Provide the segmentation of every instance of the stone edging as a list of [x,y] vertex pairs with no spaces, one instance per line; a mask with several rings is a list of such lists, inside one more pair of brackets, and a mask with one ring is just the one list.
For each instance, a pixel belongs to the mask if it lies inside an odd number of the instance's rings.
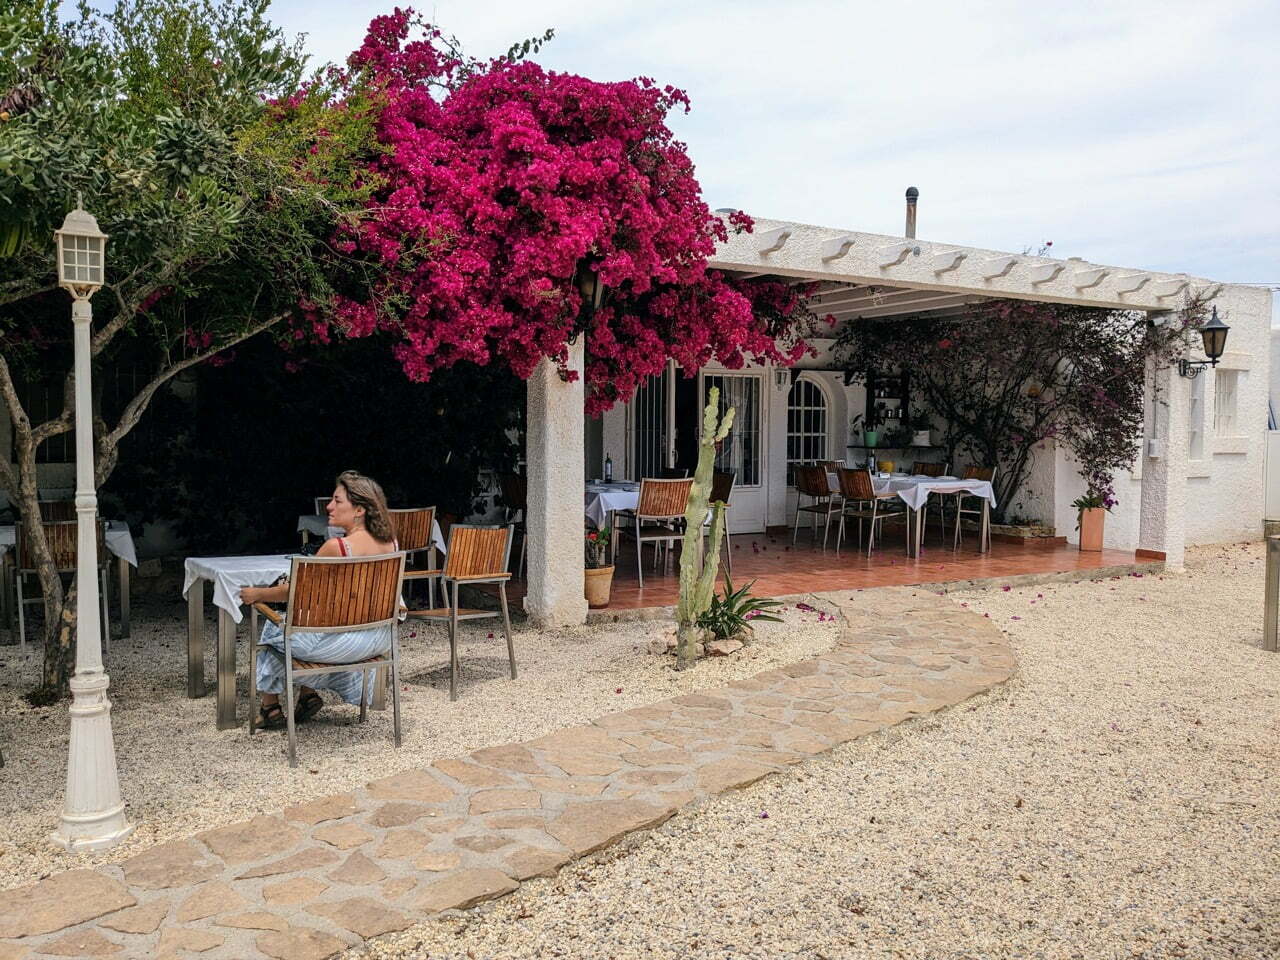
[[845,621],[837,647],[820,656],[710,690],[628,710],[519,744],[497,746],[370,782],[365,787],[153,847],[119,864],[58,874],[32,885],[0,893],[0,960],[55,956],[259,958],[319,960],[449,909],[462,909],[513,891],[525,879],[553,874],[566,863],[662,822],[688,803],[754,782],[805,758],[893,724],[954,705],[1007,680],[1015,658],[996,625],[923,588],[899,587],[818,595],[839,608]]

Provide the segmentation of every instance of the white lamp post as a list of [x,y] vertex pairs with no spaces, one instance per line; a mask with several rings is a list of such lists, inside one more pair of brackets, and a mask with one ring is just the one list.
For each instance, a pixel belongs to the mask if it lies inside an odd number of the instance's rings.
[[91,296],[103,285],[106,235],[101,232],[95,219],[78,205],[56,232],[58,282],[73,296],[76,472],[77,556],[77,602],[76,669],[69,683],[73,695],[66,796],[59,827],[51,837],[53,843],[72,852],[107,849],[124,840],[134,829],[126,821],[120,792],[107,693],[109,680],[102,663],[97,569],[97,503],[94,474],[91,404]]

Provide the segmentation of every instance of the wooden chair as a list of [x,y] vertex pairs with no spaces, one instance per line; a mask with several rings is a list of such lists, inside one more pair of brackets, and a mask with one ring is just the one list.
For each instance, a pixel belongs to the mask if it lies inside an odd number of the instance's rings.
[[[399,552],[368,557],[292,557],[286,613],[283,618],[264,603],[253,604],[255,609],[276,624],[283,625],[285,677],[285,709],[290,767],[297,767],[294,686],[301,678],[357,670],[365,674],[360,706],[360,723],[366,721],[368,696],[373,675],[379,670],[389,670],[393,709],[393,741],[397,749],[401,744],[398,621],[400,587],[404,575],[405,555]],[[319,663],[295,660],[292,653],[293,633],[336,633],[389,627],[391,634],[390,652],[353,663]],[[256,730],[258,692],[255,669],[257,652],[265,646],[252,636],[250,647],[250,735]]]
[[[41,597],[25,598],[25,576],[38,574],[35,552],[30,540],[30,528],[20,521],[16,526],[16,558],[15,573],[20,654],[26,654],[25,605],[42,603]],[[58,574],[75,574],[78,568],[78,524],[76,520],[42,521],[44,533]],[[97,548],[103,651],[109,652],[110,632],[108,614],[109,601],[108,562],[105,541],[106,523],[100,520],[97,524]]]
[[73,521],[77,520],[74,500],[43,500],[38,502],[42,521]]
[[895,492],[876,493],[869,470],[856,470],[840,469],[838,473],[843,501],[840,513],[840,522],[837,537],[836,551],[838,556],[843,537],[846,518],[856,518],[859,522],[859,541],[861,541],[863,520],[869,521],[869,531],[867,543],[867,554],[870,558],[876,538],[876,524],[883,526],[883,521],[890,517],[905,517],[906,505]]
[[[423,508],[398,508],[389,510],[394,536],[400,551],[406,553],[406,567],[411,563],[415,565],[425,557],[425,569],[430,570],[437,568],[436,546],[433,535],[435,520],[436,506]],[[434,597],[435,578],[426,578],[428,586],[428,606],[435,606]]]
[[911,473],[918,476],[939,477],[945,475],[947,464],[944,462],[934,462],[914,461]]
[[687,478],[642,478],[637,507],[634,511],[619,511],[616,516],[615,546],[623,533],[633,537],[636,541],[637,571],[641,589],[643,585],[642,547],[646,541],[655,544],[655,570],[658,565],[661,545],[670,546],[683,537],[683,523],[693,479]]
[[[732,577],[732,551],[731,538],[729,530],[729,512],[732,493],[735,484],[736,474],[732,472],[725,472],[717,471],[713,473],[712,489],[709,503],[721,502],[725,504],[723,541],[725,552],[725,562],[728,575]],[[709,532],[709,521],[703,525]]]
[[[820,465],[795,465],[794,471],[797,500],[793,533],[793,546],[796,542],[801,513],[811,514],[813,538],[816,544],[817,519],[821,516],[824,521],[823,549],[826,549],[829,534],[830,520],[833,514],[839,513],[841,497],[831,490],[827,468]],[[812,503],[802,504],[801,497],[811,498]]]
[[[517,672],[506,591],[506,585],[511,576],[509,564],[513,533],[513,526],[490,526],[455,523],[450,528],[444,569],[435,571],[413,571],[405,575],[409,581],[421,576],[436,576],[441,580],[446,607],[409,611],[409,615],[430,621],[446,622],[449,627],[450,659],[450,699],[456,701],[459,668],[458,647],[458,621],[502,617],[508,649],[511,679],[516,679]],[[502,612],[461,608],[459,604],[459,589],[461,585],[497,584]]]
[[[981,518],[983,514],[982,499],[962,492],[956,494],[955,509],[955,530],[953,540],[953,549],[957,549],[962,541],[962,521],[965,516],[976,517],[981,531]],[[964,472],[963,479],[985,480],[994,484],[998,466],[987,467],[971,465]],[[987,530],[988,541],[986,545],[989,550],[989,537],[991,532]]]
[[[527,476],[519,473],[504,473],[499,475],[500,491],[506,513],[506,519],[521,537],[521,548],[515,573],[516,577],[523,577],[527,561]],[[518,512],[519,520],[514,518]]]

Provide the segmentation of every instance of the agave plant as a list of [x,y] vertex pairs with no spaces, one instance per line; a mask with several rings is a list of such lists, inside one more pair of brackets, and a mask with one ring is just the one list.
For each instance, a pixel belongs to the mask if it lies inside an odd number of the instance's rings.
[[698,626],[711,632],[715,637],[722,639],[736,635],[752,620],[763,620],[773,622],[783,622],[781,618],[765,611],[781,606],[781,601],[751,596],[750,591],[756,581],[752,581],[739,589],[735,590],[731,581],[726,576],[724,592],[713,597],[710,606],[697,622]]

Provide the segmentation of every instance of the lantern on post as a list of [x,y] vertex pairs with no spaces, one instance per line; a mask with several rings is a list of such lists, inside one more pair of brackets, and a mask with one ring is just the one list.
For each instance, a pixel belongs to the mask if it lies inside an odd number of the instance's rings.
[[91,298],[105,283],[105,235],[78,199],[77,208],[69,213],[55,234],[59,285],[67,289],[73,298],[76,483],[77,548],[76,667],[69,684],[73,696],[66,796],[58,830],[50,838],[53,843],[72,852],[109,849],[127,838],[134,828],[126,822],[119,786],[108,697],[109,678],[103,667],[97,572],[97,503],[94,474],[91,393]]
[[1210,321],[1200,328],[1203,351],[1207,359],[1202,361],[1189,361],[1184,358],[1179,361],[1178,369],[1181,376],[1193,379],[1206,367],[1215,367],[1224,353],[1227,336],[1230,328],[1219,319],[1216,305],[1212,310]]

